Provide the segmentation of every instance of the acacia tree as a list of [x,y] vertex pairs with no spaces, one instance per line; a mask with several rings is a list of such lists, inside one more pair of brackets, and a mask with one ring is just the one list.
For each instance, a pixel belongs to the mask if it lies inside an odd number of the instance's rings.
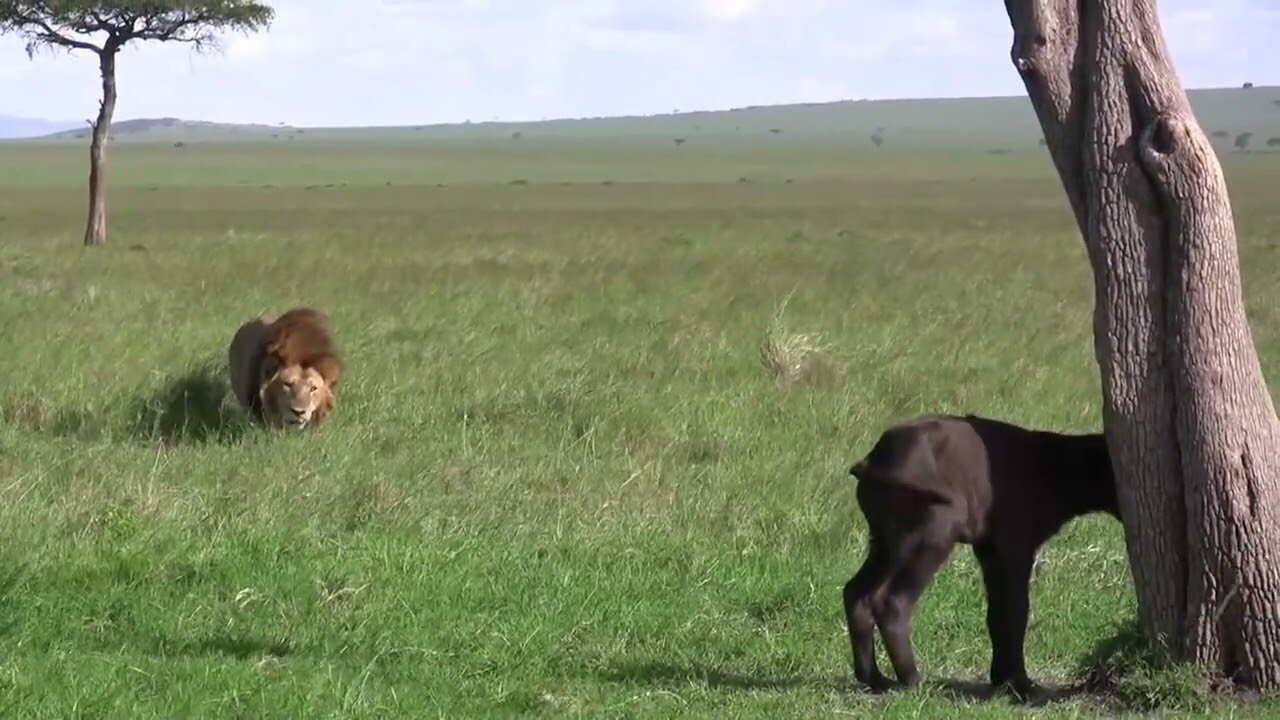
[[228,30],[248,32],[267,28],[275,13],[269,6],[249,0],[205,0],[201,2],[183,2],[175,0],[116,0],[112,2],[93,2],[86,0],[50,0],[42,2],[19,2],[0,0],[0,34],[13,33],[25,40],[28,55],[33,57],[40,50],[88,51],[95,54],[99,61],[102,89],[99,112],[92,124],[92,138],[90,146],[89,210],[84,242],[88,246],[105,245],[107,238],[106,209],[106,147],[117,97],[116,78],[116,58],[122,48],[132,41],[180,42],[201,51],[216,45],[217,33]]
[[1105,430],[1117,476],[1120,505],[1143,630],[1166,660],[1197,663],[1246,687],[1280,689],[1280,429],[1245,316],[1232,210],[1220,164],[1194,116],[1173,66],[1158,21],[1155,0],[1004,0],[1014,32],[1012,59],[1026,86],[1086,246],[1095,281],[1094,347],[1102,381]]

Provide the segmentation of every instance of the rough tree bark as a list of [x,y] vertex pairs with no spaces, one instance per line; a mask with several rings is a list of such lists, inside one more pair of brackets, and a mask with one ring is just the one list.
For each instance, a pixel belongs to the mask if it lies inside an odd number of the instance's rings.
[[84,242],[85,246],[101,246],[107,243],[107,219],[106,174],[107,170],[106,147],[109,141],[111,124],[117,99],[116,84],[116,58],[119,48],[112,43],[108,43],[98,52],[102,86],[102,95],[99,112],[93,125],[90,149],[89,210]]
[[1094,346],[1101,373],[1105,429],[1116,469],[1127,543],[1144,631],[1171,660],[1197,663],[1250,688],[1280,689],[1280,429],[1245,316],[1232,210],[1218,159],[1193,115],[1166,48],[1153,0],[1004,0],[1014,32],[1012,59],[1023,79],[1084,240],[1095,277]]

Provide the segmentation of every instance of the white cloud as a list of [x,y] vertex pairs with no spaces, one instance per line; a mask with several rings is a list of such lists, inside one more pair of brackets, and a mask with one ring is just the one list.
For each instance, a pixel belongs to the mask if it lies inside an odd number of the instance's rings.
[[927,41],[942,41],[953,40],[961,35],[961,27],[960,22],[954,15],[937,12],[915,12],[904,17],[911,30],[921,39]]
[[758,10],[762,4],[762,0],[702,0],[700,4],[701,10],[704,15],[715,20],[737,20]]
[[225,54],[231,60],[241,62],[252,62],[260,59],[268,53],[270,46],[267,36],[262,34],[257,34],[246,36],[237,36],[225,43]]

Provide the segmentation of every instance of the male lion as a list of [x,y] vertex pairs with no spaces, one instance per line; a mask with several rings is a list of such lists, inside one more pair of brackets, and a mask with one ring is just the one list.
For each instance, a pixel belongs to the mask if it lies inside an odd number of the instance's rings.
[[277,318],[263,316],[245,323],[236,332],[227,351],[231,387],[238,403],[252,421],[264,423],[269,426],[300,428],[320,423],[334,410],[342,362],[328,328],[328,318],[313,308],[302,307],[290,310]]

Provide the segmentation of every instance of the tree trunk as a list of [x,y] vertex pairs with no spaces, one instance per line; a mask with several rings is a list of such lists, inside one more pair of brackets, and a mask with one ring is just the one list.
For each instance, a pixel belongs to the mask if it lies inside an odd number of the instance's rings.
[[115,60],[118,49],[108,45],[99,52],[102,87],[102,96],[99,113],[94,123],[90,150],[89,209],[84,241],[85,246],[102,246],[107,242],[106,147],[109,141],[110,129],[116,102]]
[[1094,347],[1102,378],[1105,429],[1117,477],[1121,510],[1142,625],[1148,637],[1172,659],[1200,664],[1249,687],[1280,690],[1280,425],[1262,375],[1244,309],[1232,210],[1218,159],[1195,119],[1170,60],[1152,0],[1004,0],[1014,31],[1012,58],[1025,83],[1084,240],[1095,277]]

